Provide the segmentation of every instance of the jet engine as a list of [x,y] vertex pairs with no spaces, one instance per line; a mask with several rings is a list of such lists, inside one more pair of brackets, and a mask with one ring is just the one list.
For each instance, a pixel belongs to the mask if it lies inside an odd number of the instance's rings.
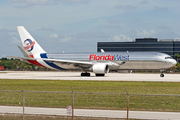
[[101,63],[97,63],[99,64],[94,64],[91,69],[93,73],[94,72],[96,75],[97,76],[104,76],[104,74],[109,72],[109,66],[107,64]]

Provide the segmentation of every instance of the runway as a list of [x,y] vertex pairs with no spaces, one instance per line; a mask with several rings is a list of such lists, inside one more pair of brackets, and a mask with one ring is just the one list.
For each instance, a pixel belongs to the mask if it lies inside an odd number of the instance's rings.
[[92,72],[90,77],[82,77],[80,76],[81,72],[61,72],[57,71],[53,72],[43,72],[25,71],[1,71],[0,74],[0,79],[29,79],[46,80],[91,80],[108,81],[155,81],[172,82],[180,82],[180,74],[165,74],[165,77],[161,78],[160,75],[161,74],[157,74],[147,73],[149,74],[141,73],[109,73],[107,74],[103,77],[96,77]]
[[[102,110],[84,109],[74,109],[74,116],[83,116],[96,117],[100,117],[117,118],[126,118],[127,116],[127,111],[115,110]],[[179,120],[180,116],[180,114],[176,112],[156,112],[138,111],[129,111],[129,118],[140,119],[151,119],[156,120],[154,119],[165,120]],[[29,107],[25,107],[25,114],[32,114],[49,115],[61,115],[68,116],[67,111],[67,109],[63,108],[47,108]],[[10,106],[0,106],[0,113],[16,113],[21,114],[23,113],[23,109],[22,107]]]

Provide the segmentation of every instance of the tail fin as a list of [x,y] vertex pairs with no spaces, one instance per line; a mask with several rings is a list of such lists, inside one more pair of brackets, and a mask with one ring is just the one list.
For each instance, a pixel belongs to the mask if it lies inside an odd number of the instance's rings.
[[29,56],[37,54],[46,53],[41,47],[29,33],[23,26],[17,26],[18,31],[23,45],[25,51]]

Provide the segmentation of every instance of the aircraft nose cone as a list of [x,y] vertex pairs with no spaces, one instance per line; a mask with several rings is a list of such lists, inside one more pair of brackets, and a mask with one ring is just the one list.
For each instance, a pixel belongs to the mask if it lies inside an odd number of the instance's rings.
[[172,62],[173,65],[176,65],[177,63],[176,59],[175,61],[174,59]]

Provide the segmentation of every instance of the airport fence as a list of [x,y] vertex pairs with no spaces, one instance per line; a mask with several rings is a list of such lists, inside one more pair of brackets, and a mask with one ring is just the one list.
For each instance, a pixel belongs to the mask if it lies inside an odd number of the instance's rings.
[[129,110],[132,111],[164,111],[179,112],[180,110],[180,95],[167,95],[145,94],[129,94],[127,89],[125,93],[108,93],[86,92],[74,92],[72,87],[72,92],[50,91],[26,91],[22,89],[23,90],[0,90],[0,105],[11,106],[22,106],[23,108],[23,114],[25,111],[25,106],[28,107],[38,107],[59,108],[67,108],[67,106],[72,106],[72,110],[71,113],[73,117],[74,115],[73,109],[94,109],[113,110],[127,110],[127,119],[128,117]]

